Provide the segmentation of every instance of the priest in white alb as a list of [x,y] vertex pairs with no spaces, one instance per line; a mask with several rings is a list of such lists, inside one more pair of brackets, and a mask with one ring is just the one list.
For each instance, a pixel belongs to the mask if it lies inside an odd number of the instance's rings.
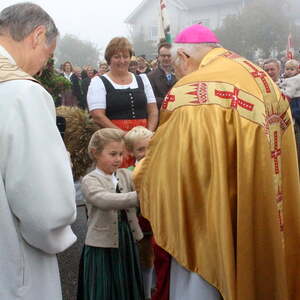
[[40,71],[54,52],[58,31],[51,17],[40,7],[31,3],[21,3],[6,8],[0,12],[0,227],[0,300],[61,300],[62,296],[56,254],[66,249],[76,241],[70,225],[74,222],[76,215],[75,195],[72,174],[68,155],[56,125],[55,109],[52,97],[32,76]]

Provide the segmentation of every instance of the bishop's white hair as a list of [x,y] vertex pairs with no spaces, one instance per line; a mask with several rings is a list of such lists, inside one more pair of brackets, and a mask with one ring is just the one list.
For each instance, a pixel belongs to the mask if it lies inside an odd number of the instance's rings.
[[215,43],[197,43],[199,44],[193,43],[174,43],[173,45],[172,43],[171,53],[174,58],[177,56],[177,52],[180,48],[181,49],[188,55],[196,59],[197,59],[198,55],[200,49],[204,47],[209,47],[213,49],[214,48],[218,48],[223,47],[219,44]]

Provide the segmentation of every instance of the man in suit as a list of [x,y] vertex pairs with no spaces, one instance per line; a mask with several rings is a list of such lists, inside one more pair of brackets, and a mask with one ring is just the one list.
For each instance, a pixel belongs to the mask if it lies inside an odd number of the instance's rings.
[[157,102],[158,109],[160,109],[162,102],[164,98],[168,92],[176,82],[175,76],[172,72],[171,59],[171,44],[167,43],[161,43],[158,48],[158,57],[159,67],[154,70],[148,74],[148,77],[152,86]]

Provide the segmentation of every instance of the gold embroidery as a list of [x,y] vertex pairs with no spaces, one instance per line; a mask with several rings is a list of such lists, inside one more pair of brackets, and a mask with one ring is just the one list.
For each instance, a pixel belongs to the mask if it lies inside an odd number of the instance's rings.
[[200,82],[196,83],[192,83],[172,89],[164,101],[163,109],[170,111],[172,111],[182,106],[191,105],[216,104],[225,108],[237,110],[241,116],[249,120],[257,123],[263,126],[265,122],[264,113],[264,103],[259,99],[243,90],[238,89],[231,84],[219,82]]
[[270,156],[273,161],[274,186],[279,223],[282,234],[282,243],[284,248],[284,237],[283,233],[284,229],[282,185],[281,158],[281,153],[282,137],[286,129],[290,124],[290,120],[288,115],[289,103],[286,98],[282,95],[278,98],[271,78],[260,68],[256,66],[244,58],[229,51],[219,55],[237,62],[246,69],[258,86],[262,94],[263,101],[249,93],[231,84],[220,82],[203,81],[199,82],[194,82],[173,88],[164,102],[163,109],[170,112],[180,107],[190,105],[208,105],[212,104],[219,105],[227,109],[233,109],[237,111],[241,117],[258,124],[264,128],[266,133],[270,148]]

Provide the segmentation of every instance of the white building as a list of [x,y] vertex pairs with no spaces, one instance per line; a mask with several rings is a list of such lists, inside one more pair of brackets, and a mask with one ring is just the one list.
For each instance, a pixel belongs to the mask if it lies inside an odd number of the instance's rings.
[[[233,15],[239,13],[241,9],[249,0],[166,0],[167,10],[171,25],[171,34],[173,38],[179,31],[188,26],[193,24],[200,23],[214,29],[222,25],[224,18],[229,15]],[[132,36],[135,36],[143,32],[144,36],[146,40],[158,41],[159,37],[159,24],[160,4],[160,0],[143,0],[139,6],[129,15],[125,21],[128,25]]]

